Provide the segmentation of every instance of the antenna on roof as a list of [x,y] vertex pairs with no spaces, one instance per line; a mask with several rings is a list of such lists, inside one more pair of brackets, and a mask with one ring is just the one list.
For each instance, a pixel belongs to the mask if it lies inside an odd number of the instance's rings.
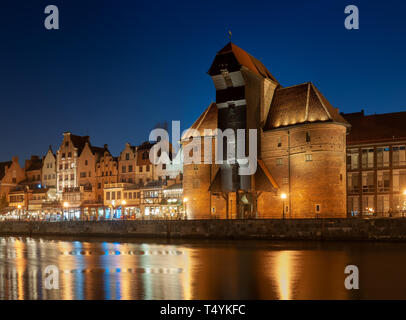
[[228,36],[230,43],[232,38],[232,34],[231,30],[228,30]]

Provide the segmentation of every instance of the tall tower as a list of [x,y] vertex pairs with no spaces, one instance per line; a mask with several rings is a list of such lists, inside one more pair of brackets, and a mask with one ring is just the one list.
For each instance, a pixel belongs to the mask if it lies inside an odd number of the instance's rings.
[[[228,129],[233,130],[234,139],[227,135],[227,139],[219,138],[228,141],[223,141],[223,162],[220,166],[221,191],[227,202],[231,192],[235,194],[235,208],[238,218],[250,217],[256,214],[256,202],[255,175],[239,175],[242,159],[238,159],[236,146],[244,145],[246,153],[249,149],[248,130],[253,129],[257,130],[256,147],[260,155],[260,129],[265,122],[274,91],[279,85],[277,81],[261,62],[234,44],[230,42],[221,50],[217,54],[208,73],[212,78],[216,91],[216,103],[218,110],[218,129],[224,131]],[[236,135],[238,129],[245,131],[245,141],[238,141],[242,139]]]

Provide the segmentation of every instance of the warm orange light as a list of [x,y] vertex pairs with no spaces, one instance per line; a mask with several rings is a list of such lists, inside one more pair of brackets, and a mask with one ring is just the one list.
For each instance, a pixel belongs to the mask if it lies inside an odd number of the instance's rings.
[[69,205],[69,203],[68,202],[64,202],[63,205],[66,209]]
[[123,204],[121,205],[126,205],[126,201],[124,200],[123,199],[121,203]]
[[186,196],[183,200],[183,202],[186,202],[184,203],[188,202],[188,198]]
[[18,209],[21,209],[21,205],[18,205]]
[[286,199],[287,197],[286,193],[282,193],[281,195],[281,199]]

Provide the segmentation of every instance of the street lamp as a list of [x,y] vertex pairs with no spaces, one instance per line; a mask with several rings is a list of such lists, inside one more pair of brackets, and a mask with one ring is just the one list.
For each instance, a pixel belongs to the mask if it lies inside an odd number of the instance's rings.
[[122,203],[122,207],[123,221],[125,218],[125,207],[124,206],[126,205],[126,201],[124,200],[122,200],[121,205]]
[[112,200],[112,210],[113,208],[111,215],[111,220],[113,220],[114,215],[115,201],[116,200]]
[[64,208],[66,208],[64,209],[68,211],[68,221],[69,219],[69,211],[68,206],[69,208],[69,203],[68,202],[64,202],[63,205]]
[[283,205],[283,213],[282,211],[283,215],[283,219],[285,219],[285,200],[287,197],[286,193],[282,193],[281,196],[282,201]]
[[187,205],[188,199],[186,196],[183,200],[185,207],[185,220],[187,217]]
[[19,205],[17,206],[18,208],[18,217],[20,218],[18,218],[20,221],[21,211],[21,207],[23,206]]

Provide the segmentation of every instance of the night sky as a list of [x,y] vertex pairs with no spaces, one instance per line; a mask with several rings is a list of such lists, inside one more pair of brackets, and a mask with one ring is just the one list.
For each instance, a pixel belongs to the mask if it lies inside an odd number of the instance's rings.
[[[0,161],[5,161],[18,154],[21,163],[32,154],[44,155],[50,143],[55,151],[59,146],[64,131],[91,136],[92,145],[101,146],[107,142],[113,154],[118,155],[126,142],[138,144],[148,139],[149,132],[158,122],[180,120],[183,129],[187,129],[215,97],[214,87],[207,72],[215,55],[228,41],[227,31],[231,29],[233,42],[262,61],[283,86],[287,86],[312,81],[334,106],[345,112],[354,112],[364,109],[367,114],[402,111],[406,109],[405,86],[406,64],[406,4],[402,1],[330,1],[325,0],[297,1],[191,1],[102,1],[56,0],[40,1],[32,0],[18,1],[0,0],[0,106],[1,110],[0,133]],[[344,29],[344,7],[350,4],[358,5],[360,13],[360,30]],[[49,4],[57,5],[60,13],[60,30],[46,30],[44,26],[44,8]]]

